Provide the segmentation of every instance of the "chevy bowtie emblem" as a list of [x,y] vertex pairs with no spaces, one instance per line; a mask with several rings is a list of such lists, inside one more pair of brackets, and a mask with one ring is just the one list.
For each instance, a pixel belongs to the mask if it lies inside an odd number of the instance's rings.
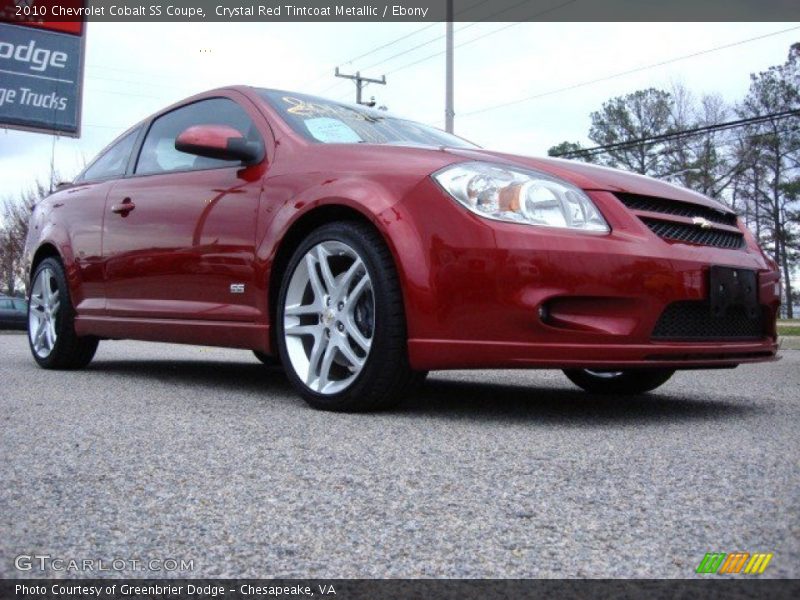
[[699,226],[703,229],[712,229],[712,223],[708,220],[702,217],[697,216],[692,218],[692,223]]

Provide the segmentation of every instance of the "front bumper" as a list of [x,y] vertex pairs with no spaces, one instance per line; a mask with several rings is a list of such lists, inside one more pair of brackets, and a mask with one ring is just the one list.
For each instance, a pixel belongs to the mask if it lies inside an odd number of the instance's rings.
[[[546,368],[616,368],[639,367],[698,368],[729,367],[740,363],[774,360],[777,350],[775,319],[779,304],[776,286],[779,276],[754,245],[735,250],[668,242],[655,235],[608,192],[589,192],[613,228],[610,235],[596,235],[486,221],[455,206],[454,202],[409,197],[403,205],[413,223],[423,251],[418,257],[396,253],[403,274],[409,331],[409,355],[413,368],[424,369],[541,367]],[[653,339],[653,331],[660,316],[671,302],[707,300],[708,271],[712,264],[749,269],[758,272],[758,296],[764,320],[763,336],[756,339],[672,340]]]

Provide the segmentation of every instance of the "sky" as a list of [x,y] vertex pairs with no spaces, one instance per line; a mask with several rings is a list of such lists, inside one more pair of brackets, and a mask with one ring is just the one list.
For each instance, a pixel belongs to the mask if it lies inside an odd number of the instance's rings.
[[[161,108],[194,93],[228,84],[246,84],[315,94],[339,100],[355,101],[354,82],[333,77],[334,68],[378,78],[385,73],[388,85],[369,85],[364,93],[397,115],[444,127],[444,23],[92,23],[88,25],[82,138],[53,138],[49,135],[0,129],[0,198],[14,196],[38,180],[47,181],[53,148],[55,169],[68,181],[108,143],[129,126]],[[750,74],[784,62],[790,45],[800,39],[800,23],[455,23],[455,133],[487,148],[534,156],[546,154],[548,148],[564,140],[588,142],[589,115],[609,98],[647,87],[669,88],[679,82],[698,96],[715,93],[734,104],[746,94]]]

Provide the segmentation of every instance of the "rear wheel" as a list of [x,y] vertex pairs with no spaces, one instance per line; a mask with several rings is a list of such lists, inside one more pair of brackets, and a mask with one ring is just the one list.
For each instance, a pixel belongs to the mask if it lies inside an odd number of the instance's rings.
[[290,379],[309,404],[320,409],[343,411],[377,410],[394,405],[415,385],[423,380],[425,374],[413,371],[408,364],[405,318],[400,287],[392,258],[381,237],[370,226],[349,222],[338,222],[321,227],[310,234],[295,252],[285,273],[278,299],[277,340],[280,357]]
[[588,392],[600,394],[610,394],[629,395],[642,394],[654,390],[668,381],[675,371],[667,369],[634,369],[618,371],[580,369],[564,370],[564,374],[575,384]]
[[39,264],[34,274],[29,301],[28,322],[28,337],[33,357],[41,367],[49,369],[76,369],[84,367],[91,361],[97,349],[98,341],[96,337],[79,337],[75,332],[74,324],[75,312],[71,299],[63,267],[59,261],[54,258],[47,258]]

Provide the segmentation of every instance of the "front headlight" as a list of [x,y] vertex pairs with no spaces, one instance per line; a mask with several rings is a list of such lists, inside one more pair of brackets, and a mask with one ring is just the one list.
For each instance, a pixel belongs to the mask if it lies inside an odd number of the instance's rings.
[[611,230],[597,208],[582,190],[566,182],[536,171],[493,163],[471,162],[449,166],[432,175],[436,182],[456,200],[474,213],[487,218],[518,223],[607,233]]

